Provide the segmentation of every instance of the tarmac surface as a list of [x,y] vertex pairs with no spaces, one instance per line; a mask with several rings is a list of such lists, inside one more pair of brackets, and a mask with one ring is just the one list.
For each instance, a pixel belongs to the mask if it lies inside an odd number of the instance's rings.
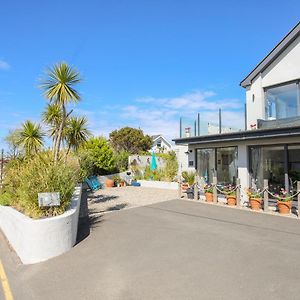
[[[81,234],[80,242],[69,252],[45,262],[33,265],[22,265],[0,233],[0,258],[4,266],[10,285],[15,300],[109,299],[122,299],[126,300],[141,299],[171,299],[300,299],[300,220],[275,216],[184,200],[172,200],[143,206],[90,216],[91,230],[89,235]],[[82,224],[79,232],[84,233],[86,224]],[[3,296],[0,288],[0,300]]]

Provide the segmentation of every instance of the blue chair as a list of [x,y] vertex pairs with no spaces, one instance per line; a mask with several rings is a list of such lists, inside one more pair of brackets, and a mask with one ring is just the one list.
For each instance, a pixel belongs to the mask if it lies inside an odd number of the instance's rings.
[[88,178],[87,177],[86,182],[92,191],[94,191],[98,190],[102,188],[102,186],[97,177],[96,176],[92,176]]

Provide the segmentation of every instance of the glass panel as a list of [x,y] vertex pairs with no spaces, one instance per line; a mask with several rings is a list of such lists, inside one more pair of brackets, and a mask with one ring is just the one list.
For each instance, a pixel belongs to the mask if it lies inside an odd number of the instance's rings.
[[223,148],[218,148],[217,151],[217,179],[219,184],[230,184],[228,183],[234,184],[236,183],[237,173],[237,147],[225,147]]
[[297,185],[297,181],[300,181],[300,145],[289,145],[288,148],[288,160],[289,160],[288,164],[289,184],[295,189]]
[[204,178],[204,180],[208,183],[212,183],[214,174],[215,174],[215,149],[197,149],[197,169],[199,176]]
[[284,187],[284,146],[265,146],[263,147],[254,147],[250,148],[250,173],[252,177],[253,181],[257,188],[262,189],[263,187],[263,180],[268,178],[269,182],[270,190],[277,190],[280,188]]
[[299,104],[297,99],[298,95],[298,87],[296,83],[292,83],[294,84],[289,84],[282,86],[267,89],[265,93],[266,101],[266,119],[269,120],[282,119],[286,118],[299,116]]

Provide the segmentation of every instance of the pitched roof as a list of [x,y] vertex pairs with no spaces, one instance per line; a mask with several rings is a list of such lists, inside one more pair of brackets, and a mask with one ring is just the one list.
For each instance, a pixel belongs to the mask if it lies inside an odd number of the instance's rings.
[[300,36],[300,21],[279,43],[258,65],[242,80],[240,84],[242,87],[246,87],[250,85],[251,85],[252,81],[256,76],[267,68],[284,50],[299,36]]
[[153,141],[153,142],[157,140],[158,138],[162,138],[165,142],[166,143],[171,147],[172,147],[171,143],[162,135],[161,134],[159,135],[152,135],[151,137]]

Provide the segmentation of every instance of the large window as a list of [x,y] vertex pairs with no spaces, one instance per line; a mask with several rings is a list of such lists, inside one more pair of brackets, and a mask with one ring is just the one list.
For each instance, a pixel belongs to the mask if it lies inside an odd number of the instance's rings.
[[270,187],[272,187],[272,190],[276,190],[281,187],[285,186],[284,167],[284,161],[285,157],[284,152],[284,146],[262,146],[257,147],[250,147],[250,171],[251,177],[253,181],[252,184],[255,184],[258,188],[262,189],[264,179],[268,179]]
[[268,178],[270,189],[277,191],[281,188],[283,188],[290,190],[296,187],[296,182],[300,180],[300,145],[281,145],[279,146],[260,146],[250,147],[250,172],[252,183],[256,185],[259,188],[263,188],[263,180]]
[[296,83],[292,83],[275,87],[265,88],[265,100],[266,120],[271,120],[282,119],[300,116],[299,82],[294,82]]
[[214,175],[216,176],[219,183],[225,184],[232,183],[236,183],[237,173],[237,147],[224,147],[220,148],[215,148],[197,149],[197,170],[200,177],[203,177],[206,182],[212,183]]

